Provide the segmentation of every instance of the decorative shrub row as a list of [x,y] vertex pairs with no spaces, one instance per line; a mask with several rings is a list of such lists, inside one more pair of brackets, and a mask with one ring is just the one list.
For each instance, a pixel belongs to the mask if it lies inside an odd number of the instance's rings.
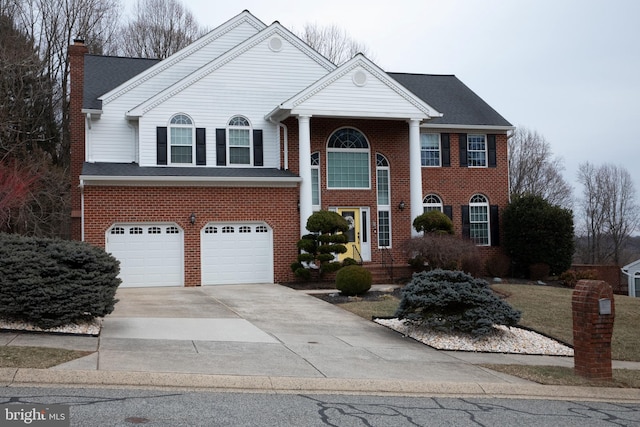
[[8,234],[0,234],[0,317],[26,321],[42,328],[51,328],[83,320],[90,320],[96,317],[102,317],[112,312],[116,303],[115,294],[121,281],[117,276],[119,272],[119,262],[103,250],[81,242],[55,239],[37,238]]
[[447,271],[439,269],[427,272],[415,273],[411,282],[403,288],[401,301],[395,315],[398,319],[403,319],[438,330],[449,332],[459,331],[478,336],[485,335],[493,331],[493,325],[516,326],[520,319],[521,313],[499,298],[490,288],[487,282],[473,277],[460,271]]

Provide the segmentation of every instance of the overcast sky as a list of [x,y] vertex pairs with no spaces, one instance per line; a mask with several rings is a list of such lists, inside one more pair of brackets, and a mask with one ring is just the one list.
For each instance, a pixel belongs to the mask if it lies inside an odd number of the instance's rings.
[[319,1],[247,0],[240,2],[223,2],[207,0],[183,0],[201,23],[212,29],[246,9],[267,25],[276,20],[289,29],[301,29],[305,23],[336,24],[346,30],[355,39],[367,45],[374,61],[386,71],[432,74],[454,74],[514,125],[536,130],[549,141],[556,156],[563,159],[565,167],[564,175],[574,188],[574,197],[581,197],[582,188],[576,181],[578,165],[588,161],[597,165],[608,163],[624,166],[632,175],[636,191],[640,190],[640,128],[640,53],[640,0],[397,0],[393,1],[363,0],[323,0]]

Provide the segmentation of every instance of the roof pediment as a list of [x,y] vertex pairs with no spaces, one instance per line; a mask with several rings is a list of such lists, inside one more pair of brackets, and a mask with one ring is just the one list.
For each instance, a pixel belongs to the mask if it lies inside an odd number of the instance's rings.
[[361,53],[293,97],[285,101],[268,114],[267,118],[281,120],[290,115],[300,115],[342,117],[360,117],[398,119],[416,119],[427,120],[434,117],[442,117],[441,113],[398,83]]

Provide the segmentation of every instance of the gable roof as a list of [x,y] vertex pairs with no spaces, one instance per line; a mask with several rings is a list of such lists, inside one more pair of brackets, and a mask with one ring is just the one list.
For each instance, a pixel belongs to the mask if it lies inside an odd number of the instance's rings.
[[226,64],[245,52],[275,35],[279,36],[291,43],[311,58],[328,72],[334,70],[337,66],[320,54],[314,50],[278,22],[276,20],[273,24],[251,37],[192,73],[183,79],[164,89],[126,113],[128,117],[138,117],[151,110],[171,97],[182,91]]
[[153,59],[132,58],[91,55],[85,55],[84,60],[84,80],[83,109],[98,110],[102,109],[102,101],[99,97],[138,75],[151,67],[161,61]]
[[[427,119],[443,115],[425,99],[417,96],[398,83],[375,64],[360,53],[316,82],[275,108],[267,117],[280,120],[291,114],[305,114],[338,116],[342,115],[399,119],[414,118]],[[388,102],[378,102],[372,103],[372,97],[383,99]],[[353,90],[356,86],[365,87],[370,88],[363,91]],[[389,100],[396,101],[395,108],[390,108],[388,104]]]
[[463,126],[476,125],[482,127],[503,127],[509,129],[514,127],[510,123],[463,83],[455,75],[439,75],[396,73],[387,74],[417,96],[444,114],[442,117],[433,118],[426,123],[427,126],[448,125],[458,125]]

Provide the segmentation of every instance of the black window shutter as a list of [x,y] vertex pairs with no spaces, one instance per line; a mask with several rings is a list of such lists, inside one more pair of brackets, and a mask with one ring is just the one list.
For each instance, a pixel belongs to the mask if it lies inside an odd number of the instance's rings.
[[450,167],[451,163],[450,162],[450,134],[444,132],[441,136],[441,145],[442,167]]
[[499,209],[498,205],[490,205],[490,218],[491,246],[500,246],[499,229]]
[[216,166],[226,166],[226,129],[216,129]]
[[488,166],[491,167],[496,167],[497,163],[496,142],[496,135],[494,134],[489,134],[488,136],[487,134],[488,156]]
[[196,165],[206,165],[206,128],[196,128]]
[[453,220],[453,209],[451,205],[446,205],[444,206],[443,207],[443,212],[449,219]]
[[253,144],[254,166],[264,166],[263,159],[263,130],[253,130]]
[[467,148],[467,134],[458,134],[459,142],[459,154],[460,166],[463,167],[467,167],[468,165]]
[[470,237],[470,218],[469,214],[470,214],[468,205],[462,205],[461,207],[462,223],[462,237],[465,238],[469,239]]
[[157,127],[157,165],[167,165],[167,127]]

